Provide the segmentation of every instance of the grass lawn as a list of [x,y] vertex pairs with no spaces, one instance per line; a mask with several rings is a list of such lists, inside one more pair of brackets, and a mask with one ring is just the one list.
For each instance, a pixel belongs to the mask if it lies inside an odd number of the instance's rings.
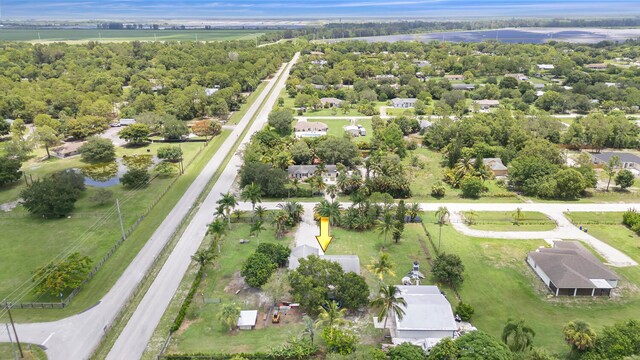
[[[24,357],[23,360],[46,360],[47,357],[44,351],[37,346],[32,346],[29,344],[21,343],[22,348]],[[0,343],[0,360],[14,360],[13,351],[11,344],[7,343]],[[16,353],[20,354],[19,353],[17,347],[14,343]]]
[[[353,123],[349,120],[339,119],[334,119],[325,118],[317,120],[326,123],[329,128],[327,135],[338,137],[342,137],[345,131],[344,126],[350,125]],[[372,137],[373,132],[370,119],[360,119],[355,122],[355,125],[361,125],[365,128],[366,132],[366,136],[361,136],[355,137],[352,139],[356,142],[365,141],[370,141]]]
[[398,116],[407,114],[409,116],[414,116],[414,109],[412,108],[396,108],[388,107],[386,110],[387,116]]
[[[578,319],[588,321],[598,333],[602,326],[640,317],[640,295],[636,287],[640,282],[640,269],[636,267],[613,269],[624,277],[621,281],[623,298],[549,298],[550,293],[525,262],[526,253],[546,244],[541,240],[499,240],[471,238],[458,233],[450,226],[444,226],[442,237],[442,247],[444,252],[457,253],[465,266],[465,281],[459,290],[462,300],[472,305],[477,310],[472,320],[473,325],[497,337],[501,334],[503,326],[509,318],[524,319],[536,332],[534,346],[542,347],[563,357],[569,352],[569,347],[563,343],[561,329],[567,322]],[[617,240],[602,233],[600,239],[624,250]],[[426,226],[432,234],[438,234],[438,227],[434,223]],[[636,255],[636,260],[640,260],[640,250]],[[450,302],[454,298],[449,296]]]
[[[276,324],[267,323],[267,326],[263,326],[263,311],[258,314],[258,329],[250,331],[236,331],[232,333],[217,318],[221,305],[208,300],[213,299],[220,299],[221,303],[236,302],[244,309],[260,309],[258,291],[254,289],[242,290],[236,296],[235,291],[242,288],[244,283],[239,274],[243,262],[254,252],[258,245],[258,237],[249,237],[250,224],[231,224],[231,230],[224,239],[220,257],[215,260],[215,266],[210,266],[192,303],[181,329],[174,333],[167,353],[177,352],[184,353],[198,352],[213,353],[266,351],[282,344],[292,337],[300,335],[303,325],[296,322]],[[260,242],[270,242],[288,245],[292,241],[293,231],[282,239],[276,239],[272,227],[268,226],[259,236]],[[239,239],[250,239],[249,244],[239,244]]]
[[622,220],[623,212],[572,212],[563,214],[575,224],[577,225],[584,224],[608,224],[613,225],[622,224]]
[[[431,196],[431,189],[433,185],[444,177],[445,168],[441,164],[443,159],[443,155],[427,148],[419,148],[415,150],[410,151],[403,161],[405,165],[405,169],[408,174],[412,194],[412,198],[407,201],[434,202],[438,201],[447,202],[467,202],[471,201],[486,202],[521,202],[515,193],[510,192],[496,184],[494,180],[485,181],[485,185],[488,189],[479,200],[461,198],[461,190],[455,189],[446,184],[446,194],[442,199],[437,199]],[[415,167],[409,166],[411,157],[415,155],[424,164],[424,168],[420,169]]]
[[[384,236],[373,230],[362,232],[347,230],[339,228],[333,228],[330,233],[334,237],[326,253],[327,255],[350,254],[358,255],[360,259],[361,274],[366,278],[372,292],[377,290],[379,286],[378,279],[367,268],[374,258],[378,257],[384,242]],[[387,276],[384,282],[389,283],[400,284],[402,279],[412,268],[413,261],[418,261],[424,273],[428,268],[427,256],[423,251],[418,238],[427,241],[422,228],[419,224],[406,224],[403,237],[398,244],[393,242],[389,233],[386,243],[386,251],[389,255],[391,262],[395,264],[395,276]]]
[[489,211],[485,212],[476,212],[475,218],[467,212],[464,213],[465,217],[472,221],[471,228],[481,230],[506,231],[538,231],[551,230],[556,228],[556,223],[542,213],[536,212],[522,212],[521,218],[518,223],[518,225],[514,224],[514,216],[512,212],[494,212]]
[[[342,109],[338,108],[324,108],[317,110],[309,109],[300,116],[306,117],[326,117],[339,116],[337,117],[346,116],[366,116],[356,110],[358,104],[354,104],[349,111],[345,114]],[[295,105],[295,99],[290,97],[285,88],[279,93],[279,98],[284,99],[284,103],[283,107],[288,108],[293,110],[296,106]],[[294,116],[298,116],[297,111],[296,111]]]
[[[105,221],[90,229],[112,206],[108,205],[101,207],[93,204],[88,198],[95,189],[89,188],[81,197],[71,218],[44,220],[25,215],[23,209],[17,208],[11,214],[19,217],[4,217],[0,218],[5,234],[0,241],[0,288],[4,297],[21,285],[30,285],[31,272],[49,261],[72,246],[77,245],[76,251],[89,256],[95,261],[99,260],[119,238],[119,226],[117,217],[113,211],[105,217]],[[16,310],[16,318],[20,321],[42,321],[62,318],[81,311],[92,305],[105,294],[179,199],[210,158],[217,150],[230,132],[226,131],[220,136],[216,137],[179,179],[138,227],[73,301],[67,308],[60,310]],[[153,181],[147,189],[130,192],[117,185],[112,188],[115,197],[120,198],[125,228],[129,227],[153,200],[164,190],[171,180],[158,178]],[[37,296],[26,292],[22,301],[57,301],[46,296]],[[202,146],[202,143],[194,143],[194,146]],[[8,298],[16,300],[15,294]],[[27,237],[24,229],[29,229]],[[187,150],[183,143],[183,150]]]
[[65,41],[74,42],[98,41],[115,42],[121,42],[138,40],[143,41],[181,41],[196,40],[196,35],[198,41],[250,40],[252,40],[266,32],[262,30],[258,32],[254,30],[109,30],[87,29],[42,29],[38,30],[22,29],[3,29],[0,32],[0,41],[57,42]]

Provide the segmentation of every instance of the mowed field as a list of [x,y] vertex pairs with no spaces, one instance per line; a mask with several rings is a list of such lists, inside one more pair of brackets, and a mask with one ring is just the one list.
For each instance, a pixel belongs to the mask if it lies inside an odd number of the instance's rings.
[[202,41],[250,40],[252,40],[265,33],[265,31],[247,30],[110,30],[88,29],[52,29],[42,30],[20,29],[0,29],[0,41],[15,41],[40,42],[44,43],[51,42],[76,42],[99,41],[119,42],[139,40],[140,41],[191,41],[195,40]]

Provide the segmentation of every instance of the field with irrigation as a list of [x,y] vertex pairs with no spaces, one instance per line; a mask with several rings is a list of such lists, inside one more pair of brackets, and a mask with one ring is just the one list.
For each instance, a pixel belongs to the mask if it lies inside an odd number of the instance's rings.
[[139,41],[187,41],[191,40],[206,41],[247,40],[252,40],[263,34],[266,31],[248,30],[114,30],[92,29],[0,29],[0,41],[21,41],[46,43],[51,42],[77,42],[98,41],[121,42],[138,40]]

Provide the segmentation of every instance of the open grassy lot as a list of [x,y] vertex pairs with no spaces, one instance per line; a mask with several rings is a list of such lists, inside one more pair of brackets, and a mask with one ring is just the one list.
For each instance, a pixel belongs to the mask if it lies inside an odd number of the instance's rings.
[[20,29],[0,29],[0,41],[56,42],[75,42],[98,41],[121,42],[138,40],[139,41],[175,41],[196,40],[196,35],[198,41],[253,40],[267,31],[243,30],[116,30],[82,29],[48,29],[42,30]]
[[[459,290],[462,300],[472,305],[477,310],[471,321],[475,326],[497,337],[501,334],[503,326],[509,318],[522,319],[537,332],[533,344],[563,356],[569,352],[569,347],[564,344],[561,331],[563,325],[572,320],[580,319],[589,322],[597,332],[604,326],[640,316],[640,294],[637,287],[640,282],[640,271],[637,267],[614,269],[622,278],[620,291],[623,297],[603,298],[548,298],[550,293],[525,262],[526,253],[546,244],[540,240],[498,240],[471,238],[458,233],[450,226],[444,226],[442,236],[442,247],[444,252],[455,253],[460,256],[465,267],[465,281]],[[598,234],[602,240],[617,247],[621,244],[604,234]],[[438,234],[438,227],[434,223],[426,226],[432,234]],[[449,296],[450,301],[454,302],[453,297]]]
[[406,224],[402,240],[398,243],[393,243],[390,233],[384,245],[384,235],[372,230],[363,232],[353,231],[337,228],[331,229],[331,234],[334,238],[327,251],[326,255],[354,254],[359,256],[361,268],[361,273],[366,279],[372,292],[376,292],[379,287],[379,280],[367,268],[374,258],[378,257],[383,246],[390,257],[391,262],[395,264],[395,275],[385,277],[385,283],[401,284],[401,279],[411,270],[414,261],[418,261],[421,265],[421,271],[428,272],[427,256],[420,245],[419,238],[426,242],[427,241],[422,228],[420,224]]
[[[443,158],[442,154],[426,148],[418,148],[417,150],[410,151],[403,161],[411,185],[412,197],[409,201],[421,201],[464,202],[474,201],[485,202],[521,202],[515,193],[509,191],[497,185],[494,180],[489,180],[484,183],[489,190],[482,194],[481,198],[476,200],[461,198],[461,190],[452,188],[445,183],[446,194],[442,199],[437,199],[431,196],[431,188],[436,182],[441,181],[444,176],[445,168],[441,165]],[[416,167],[410,166],[412,156],[416,156],[425,166],[421,169]]]
[[[119,228],[118,219],[110,204],[99,207],[88,200],[94,189],[89,186],[86,192],[77,203],[76,209],[71,218],[44,220],[29,216],[20,208],[15,209],[9,216],[0,217],[0,226],[5,234],[0,241],[0,286],[4,297],[20,286],[26,290],[32,271],[50,261],[56,256],[76,246],[75,250],[90,257],[97,262],[119,238]],[[58,310],[16,310],[15,317],[21,321],[41,321],[55,319],[71,315],[89,307],[105,294],[153,232],[166,216],[210,158],[217,150],[229,133],[225,131],[222,135],[216,137],[179,179],[144,220],[66,309]],[[146,190],[129,191],[119,185],[113,186],[114,196],[120,198],[125,228],[129,227],[166,187],[172,179],[163,179],[159,178],[152,181]],[[36,296],[25,290],[21,301],[58,301],[45,296]],[[16,302],[17,292],[8,297]],[[202,143],[193,143],[201,148]],[[191,151],[192,157],[196,151]],[[25,236],[25,229],[29,230]]]
[[468,227],[481,230],[506,231],[538,231],[551,230],[556,227],[556,223],[552,220],[542,213],[536,212],[521,212],[521,217],[516,225],[513,212],[494,212],[488,211],[486,212],[475,212],[475,214],[467,212],[464,213],[465,218],[472,223]]
[[[345,114],[342,109],[338,108],[324,108],[316,110],[310,109],[304,112],[302,116],[307,117],[314,117],[321,116],[325,117],[340,116],[365,116],[361,113],[354,109],[358,106],[352,105],[351,109]],[[284,100],[283,108],[293,109],[295,108],[295,98],[290,98],[288,94],[284,88],[279,94],[279,98],[285,99]],[[297,116],[297,111],[295,115]]]
[[[21,343],[24,357],[23,360],[46,360],[47,358],[45,352],[37,346],[33,346],[29,344]],[[0,343],[0,360],[14,360],[13,351],[11,344],[7,343]],[[15,351],[19,354],[17,347],[14,342],[14,346],[16,346]],[[3,328],[4,331],[4,325]]]
[[[283,344],[292,337],[300,335],[303,324],[296,322],[284,322],[280,324],[272,324],[268,322],[264,326],[263,312],[259,313],[257,330],[237,331],[231,333],[218,319],[221,303],[235,302],[244,309],[260,309],[258,290],[252,289],[243,289],[244,282],[239,274],[242,264],[256,249],[259,241],[289,245],[292,238],[292,232],[282,239],[276,239],[271,225],[257,237],[249,237],[250,224],[231,224],[231,230],[223,240],[222,251],[214,266],[209,266],[185,319],[182,328],[175,332],[168,349],[167,353],[178,352],[182,353],[199,352],[247,352],[265,351]],[[248,244],[240,244],[239,239],[250,239]],[[242,290],[236,295],[237,290]]]

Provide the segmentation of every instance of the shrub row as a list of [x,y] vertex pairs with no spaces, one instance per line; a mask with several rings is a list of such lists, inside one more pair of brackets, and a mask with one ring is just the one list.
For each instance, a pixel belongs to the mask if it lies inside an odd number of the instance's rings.
[[198,271],[194,280],[187,295],[170,329],[171,334],[172,333],[178,330],[183,322],[184,318],[194,296],[196,291],[199,286],[204,274],[204,267],[201,266]]
[[624,213],[623,216],[623,224],[630,228],[633,231],[639,234],[640,234],[640,213],[639,213],[634,209],[630,209]]

